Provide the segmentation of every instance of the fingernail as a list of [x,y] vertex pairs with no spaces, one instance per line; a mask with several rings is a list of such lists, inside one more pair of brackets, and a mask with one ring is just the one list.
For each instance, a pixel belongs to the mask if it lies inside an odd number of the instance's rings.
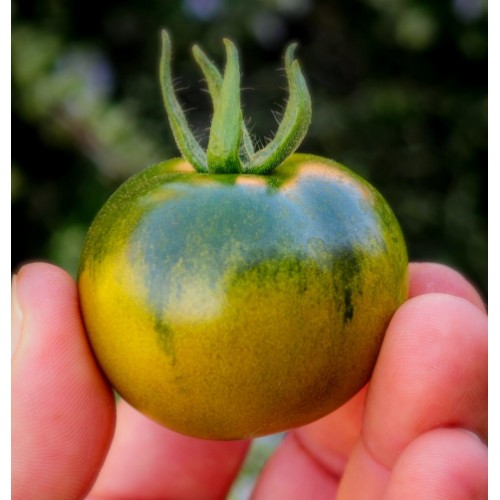
[[20,341],[22,333],[23,315],[22,309],[19,302],[17,290],[17,275],[14,275],[12,279],[11,292],[12,297],[11,300],[11,360],[14,356]]
[[462,428],[460,430],[473,437],[483,444],[487,444],[486,443],[479,434],[468,429]]

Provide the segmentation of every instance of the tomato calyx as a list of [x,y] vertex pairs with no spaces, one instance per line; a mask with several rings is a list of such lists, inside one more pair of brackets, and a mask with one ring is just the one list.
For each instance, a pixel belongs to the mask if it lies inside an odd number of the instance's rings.
[[240,68],[236,46],[228,39],[223,40],[225,47],[227,60],[223,75],[198,46],[193,46],[193,55],[206,80],[214,110],[207,149],[205,152],[190,129],[182,107],[175,95],[171,66],[172,56],[171,40],[167,31],[162,29],[162,49],[159,72],[161,91],[171,130],[181,154],[198,172],[229,173],[269,174],[297,149],[305,136],[311,121],[311,98],[298,61],[295,57],[297,44],[293,43],[286,50],[284,59],[289,91],[289,96],[283,117],[273,138],[266,146],[256,151],[242,115],[240,96]]

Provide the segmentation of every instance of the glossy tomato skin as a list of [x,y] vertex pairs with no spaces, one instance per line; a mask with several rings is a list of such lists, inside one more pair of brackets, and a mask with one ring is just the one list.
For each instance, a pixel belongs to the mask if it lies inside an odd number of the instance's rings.
[[210,439],[240,439],[278,432],[313,421],[343,404],[368,382],[389,320],[407,296],[407,254],[399,225],[385,200],[374,188],[340,164],[315,156],[295,153],[270,175],[197,174],[187,162],[178,158],[154,166],[129,179],[107,202],[92,225],[85,242],[78,282],[83,315],[92,349],[113,387],[133,406],[168,427],[185,434]]

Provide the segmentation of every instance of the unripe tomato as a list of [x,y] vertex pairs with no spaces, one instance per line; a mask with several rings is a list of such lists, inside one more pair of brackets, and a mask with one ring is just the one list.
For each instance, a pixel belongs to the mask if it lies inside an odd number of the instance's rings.
[[[221,158],[223,147],[209,146],[207,168],[194,164],[192,152],[146,169],[122,185],[103,207],[90,228],[83,251],[78,282],[82,310],[91,346],[106,376],[120,395],[136,408],[173,430],[197,437],[216,439],[242,439],[281,431],[319,419],[347,401],[368,382],[391,316],[407,296],[407,256],[403,237],[395,217],[385,200],[369,183],[336,162],[313,155],[292,154],[264,173],[260,167],[252,171],[252,154],[245,168],[240,149],[228,153],[230,166]],[[223,82],[214,72],[211,92],[220,110],[229,98],[223,92],[232,69],[227,66]],[[240,123],[236,148],[241,148],[245,132]],[[303,110],[304,105],[296,101],[293,106]],[[166,103],[171,123],[175,118]]]

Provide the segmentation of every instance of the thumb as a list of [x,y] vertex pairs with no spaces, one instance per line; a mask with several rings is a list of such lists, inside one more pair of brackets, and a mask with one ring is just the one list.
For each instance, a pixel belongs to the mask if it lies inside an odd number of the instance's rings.
[[48,264],[37,263],[24,266],[13,279],[12,292],[12,420],[12,499],[80,498],[90,489],[107,452],[113,432],[115,416],[115,407],[112,393],[99,372],[86,340],[79,310],[76,286],[70,276],[60,269]]

